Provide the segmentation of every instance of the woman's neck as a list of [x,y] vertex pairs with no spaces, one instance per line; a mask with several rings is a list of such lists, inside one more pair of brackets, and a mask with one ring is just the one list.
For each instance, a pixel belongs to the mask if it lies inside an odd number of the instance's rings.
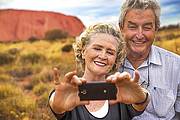
[[104,81],[105,79],[105,75],[102,75],[94,74],[91,72],[85,71],[83,77],[85,79],[88,81]]

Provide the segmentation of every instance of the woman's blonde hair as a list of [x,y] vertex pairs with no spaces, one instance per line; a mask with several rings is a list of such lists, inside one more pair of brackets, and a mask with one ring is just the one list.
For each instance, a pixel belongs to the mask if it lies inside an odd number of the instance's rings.
[[113,25],[109,24],[97,23],[99,24],[92,25],[85,29],[83,33],[78,37],[73,45],[75,56],[75,57],[77,64],[77,70],[80,76],[81,75],[84,73],[85,66],[85,62],[83,58],[82,57],[82,53],[85,48],[89,43],[91,36],[98,33],[105,33],[114,36],[118,43],[118,47],[117,56],[115,63],[109,73],[110,74],[111,74],[117,71],[122,63],[123,63],[125,57],[126,49],[124,40],[121,35],[121,34]]

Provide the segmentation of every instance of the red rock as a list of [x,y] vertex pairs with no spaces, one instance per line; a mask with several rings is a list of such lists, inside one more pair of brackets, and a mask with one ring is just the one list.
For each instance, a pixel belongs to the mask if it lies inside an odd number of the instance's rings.
[[82,32],[85,27],[81,20],[74,16],[70,16],[59,13],[54,12],[42,11],[21,10],[9,9],[1,9],[0,12],[0,41],[5,41],[3,42],[9,41],[24,40],[28,40],[29,38],[33,36],[39,39],[43,39],[47,31],[55,29],[60,29],[66,31],[71,36],[77,36]]

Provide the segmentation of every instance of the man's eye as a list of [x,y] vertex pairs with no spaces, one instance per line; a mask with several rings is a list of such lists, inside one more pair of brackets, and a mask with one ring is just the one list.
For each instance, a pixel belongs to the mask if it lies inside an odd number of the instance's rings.
[[152,29],[151,27],[144,27],[144,30],[148,31]]
[[131,29],[136,29],[136,26],[132,25],[128,25],[128,28]]

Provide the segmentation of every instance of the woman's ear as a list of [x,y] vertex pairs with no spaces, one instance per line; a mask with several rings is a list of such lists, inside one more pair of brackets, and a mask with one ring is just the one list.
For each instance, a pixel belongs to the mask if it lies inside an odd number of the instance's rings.
[[83,49],[81,53],[82,55],[82,59],[85,59],[85,49]]

